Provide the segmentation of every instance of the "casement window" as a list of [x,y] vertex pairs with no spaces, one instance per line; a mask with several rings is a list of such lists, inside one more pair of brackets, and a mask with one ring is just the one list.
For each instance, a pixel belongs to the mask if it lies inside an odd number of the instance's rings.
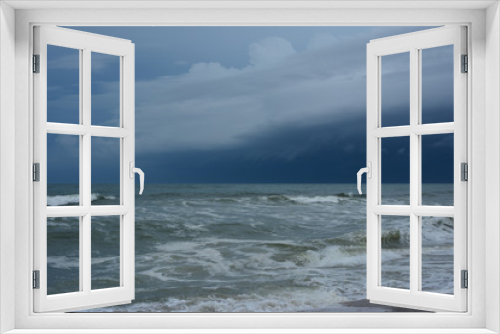
[[[133,95],[134,49],[132,42],[68,29],[35,26],[34,42],[35,148],[35,211],[34,312],[68,311],[129,303],[134,299],[134,121]],[[466,74],[462,66],[463,57],[466,53],[466,27],[455,26],[433,29],[371,41],[367,47],[368,70],[367,131],[368,144],[367,251],[367,297],[374,303],[426,310],[451,311],[466,311],[466,291],[462,281],[462,272],[466,270],[466,187],[460,176],[462,165],[466,160],[465,120],[466,116]],[[454,206],[439,206],[425,205],[422,200],[421,155],[426,136],[452,134],[456,169],[450,171],[454,176]],[[74,50],[73,61],[79,69],[79,122],[75,124],[58,122],[50,115],[47,84],[54,62],[50,61],[48,50],[53,46]],[[79,152],[79,200],[72,206],[47,206],[49,157],[47,136],[60,136],[59,141],[68,142],[70,136],[77,136],[80,143],[73,148]],[[439,52],[434,57],[453,57],[447,62],[452,63],[454,114],[450,122],[440,123],[422,123],[426,95],[422,93],[422,65],[426,60],[424,54],[444,48],[452,48],[452,54]],[[92,56],[97,53],[112,55],[120,58],[120,102],[118,119],[107,121],[116,123],[117,127],[96,125],[102,123],[92,120],[91,97],[92,77]],[[454,238],[451,242],[453,256],[441,254],[443,267],[453,287],[452,292],[440,293],[442,289],[427,292],[424,280],[426,273],[425,261],[428,249],[423,246],[427,217],[451,218]],[[398,138],[409,139],[409,163],[401,168],[409,168],[410,179],[406,205],[387,205],[388,196],[384,194],[381,167],[383,163],[381,152],[385,138]],[[400,112],[408,114],[408,125],[384,126],[382,97],[392,93],[384,83],[383,68],[389,63],[383,58],[406,53],[409,73],[409,108]],[[120,197],[117,205],[94,205],[91,195],[94,151],[107,144],[101,138],[111,138],[120,142],[112,148],[119,151],[120,177]],[[47,267],[49,249],[53,260],[63,256],[64,248],[48,244],[47,240],[59,240],[47,237],[53,226],[59,226],[55,218],[73,232],[73,262],[79,269],[79,285],[65,287],[64,293],[51,291],[55,277]],[[407,273],[401,272],[394,276],[397,282],[388,283],[385,274],[384,248],[382,242],[385,223],[395,216],[408,225],[397,228],[403,231],[407,228],[410,238],[406,255]],[[97,232],[93,226],[100,217],[107,217],[101,224],[116,224],[118,237],[114,248],[120,252],[115,254],[120,264],[114,284],[109,282],[103,286],[92,270],[100,246],[93,234]],[[76,107],[67,112],[77,113]],[[63,261],[72,261],[67,255]]]
[[[66,311],[128,303],[134,298],[134,234],[135,228],[134,205],[134,156],[134,46],[130,41],[60,28],[41,26],[34,29],[34,54],[33,59],[35,115],[34,154],[34,269],[34,312]],[[76,124],[48,121],[47,84],[48,76],[57,64],[47,61],[50,47],[66,48],[74,53],[73,60],[76,66],[79,79],[79,97],[76,108],[68,108],[67,113],[73,113]],[[51,167],[47,160],[51,153],[47,151],[47,138],[55,137],[62,142],[69,142],[77,137],[74,148],[79,172],[79,197],[72,206],[47,205],[47,170]],[[117,103],[119,113],[114,126],[99,126],[100,122],[92,121],[91,95],[92,79],[92,59],[97,53],[115,56],[119,62],[120,92]],[[119,167],[114,171],[120,174],[120,197],[117,205],[94,205],[91,198],[93,183],[92,178],[93,156],[92,151],[99,150],[92,146],[108,145],[119,158]],[[70,254],[70,249],[47,244],[47,236],[51,231],[51,226],[58,224],[56,218],[66,225],[71,234],[65,234],[65,238],[73,241],[73,257],[63,258],[67,265],[71,265],[71,258],[79,269],[79,286],[67,286],[64,293],[51,293],[51,282],[54,278],[47,270],[48,249],[55,258]],[[96,262],[92,248],[101,246],[93,241],[93,234],[97,230],[91,226],[101,217],[107,217],[103,224],[116,224],[116,245],[109,245],[117,251],[116,257],[120,264],[115,284],[98,284],[99,278],[92,276],[92,262]],[[104,139],[114,139],[113,144],[109,144]],[[70,116],[62,121],[71,120]],[[59,254],[52,249],[59,249]]]
[[[388,3],[331,4],[301,3],[310,10],[271,2],[255,4],[248,10],[237,7],[221,10],[221,2],[210,8],[190,9],[174,4],[135,2],[133,9],[125,9],[131,2],[44,2],[5,1],[0,6],[0,64],[2,71],[0,78],[0,178],[3,183],[0,192],[1,242],[0,257],[2,303],[0,307],[0,331],[18,333],[126,330],[131,333],[163,329],[172,332],[179,330],[235,332],[247,327],[256,332],[296,331],[299,327],[305,332],[378,332],[447,332],[488,333],[500,331],[498,289],[499,255],[498,202],[500,198],[498,108],[499,71],[498,2],[448,2],[418,3],[398,2],[398,8],[387,10]],[[133,42],[76,32],[70,37],[54,26],[120,25],[397,25],[446,26],[438,29],[374,41],[367,46],[368,58],[367,197],[368,261],[367,296],[372,302],[427,310],[452,311],[431,313],[365,314],[125,314],[63,313],[72,310],[127,302],[133,299],[133,202],[134,186],[130,174],[134,162],[133,115],[133,69],[125,62],[133,58]],[[47,45],[77,50],[80,97],[77,120],[72,123],[47,119],[44,107],[44,51]],[[78,206],[47,207],[46,172],[46,142],[55,136],[76,137],[79,185]],[[92,81],[88,73],[94,52],[120,57],[121,102],[119,123],[112,126],[93,124],[85,93]],[[426,149],[426,136],[453,137],[454,175],[453,204],[432,207],[421,200],[421,152]],[[430,122],[425,119],[425,74],[421,72],[427,51],[453,46],[454,112],[452,120]],[[46,274],[46,228],[52,219],[60,219],[73,228],[80,284],[59,295],[50,293],[50,276]],[[89,198],[92,185],[92,138],[119,140],[121,196],[117,205],[96,207]],[[92,265],[92,217],[102,223],[101,217],[111,217],[118,222],[120,272],[115,286],[95,288],[88,270]],[[428,232],[426,220],[445,217],[447,223],[453,222],[453,240],[446,240],[453,248],[452,273],[448,290],[431,289],[427,284],[425,239]],[[384,124],[384,65],[399,55],[408,59],[410,97],[407,124]],[[384,145],[389,139],[408,142],[410,185],[405,202],[384,201]],[[386,225],[397,219],[405,222],[410,236],[407,250],[408,258],[405,279],[398,282],[387,282],[383,265],[384,247],[379,240]],[[39,54],[39,73],[32,73],[33,54]],[[468,271],[468,289],[462,288],[462,271]],[[462,181],[463,170],[462,163],[468,164],[468,181]],[[11,196],[4,184],[15,187],[15,198]],[[468,73],[461,73],[466,64],[462,55],[468,56]],[[32,180],[34,162],[37,170],[38,183]],[[33,289],[33,275],[38,279],[39,289]],[[16,136],[13,143],[5,139],[9,133]]]
[[[467,189],[465,170],[467,166],[466,110],[467,82],[467,70],[466,27],[455,26],[438,28],[371,41],[367,47],[367,233],[367,298],[376,303],[431,310],[466,311],[466,297],[465,281],[467,273],[466,227]],[[453,206],[430,205],[423,201],[422,165],[422,152],[430,148],[425,145],[426,136],[443,136],[453,142],[453,170],[447,171],[453,174]],[[453,57],[453,79],[452,96],[454,108],[453,117],[446,122],[431,123],[425,109],[429,93],[425,94],[426,77],[433,74],[422,70],[428,53],[436,57]],[[443,267],[448,267],[447,277],[452,289],[446,293],[439,293],[440,289],[426,289],[425,277],[429,277],[425,263],[426,259],[433,256],[433,250],[423,248],[428,233],[435,233],[428,228],[430,217],[447,218],[453,230],[453,240],[442,239],[442,243],[449,243],[453,250],[453,257],[446,259],[445,254],[434,254],[441,259]],[[382,74],[385,66],[391,67],[391,57],[405,57],[404,65],[409,69],[409,91],[408,110],[401,110],[401,114],[406,114],[408,123],[397,126],[385,126],[383,98],[398,91],[387,91]],[[390,283],[385,277],[387,269],[382,263],[384,248],[381,242],[384,229],[393,221],[395,216],[406,223],[400,229],[407,230],[410,237],[408,247],[405,251],[407,255],[406,272],[400,272],[399,282]],[[389,167],[382,152],[386,140],[406,141],[409,151],[409,159],[398,168],[409,169],[409,187],[397,201],[389,194],[384,193],[383,167]],[[441,94],[445,94],[447,88],[443,87]]]

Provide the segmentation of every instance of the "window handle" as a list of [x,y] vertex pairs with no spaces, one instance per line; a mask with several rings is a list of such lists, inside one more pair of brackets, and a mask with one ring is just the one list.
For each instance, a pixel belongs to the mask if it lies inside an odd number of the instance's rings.
[[131,179],[134,179],[134,173],[135,173],[139,174],[140,178],[140,190],[139,194],[142,195],[144,188],[144,180],[145,176],[143,171],[139,168],[135,168],[133,162],[130,162],[129,164],[130,176]]
[[361,185],[361,178],[363,173],[367,173],[367,178],[371,178],[371,162],[368,162],[368,166],[359,170],[357,174],[357,188],[360,195],[362,194]]

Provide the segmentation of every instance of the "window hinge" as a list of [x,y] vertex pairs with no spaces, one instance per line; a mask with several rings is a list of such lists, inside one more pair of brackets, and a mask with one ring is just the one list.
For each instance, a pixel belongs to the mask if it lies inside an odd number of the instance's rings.
[[461,57],[461,73],[468,73],[468,56],[464,54],[462,54]]
[[32,276],[33,282],[33,286],[32,284],[33,289],[40,289],[40,271],[38,270],[34,270],[33,273],[33,278]]
[[461,163],[461,181],[468,181],[468,164],[466,163]]
[[33,166],[33,181],[38,182],[40,181],[40,164],[38,163],[34,163]]
[[463,289],[467,289],[468,287],[468,271],[466,270],[461,270],[461,288]]
[[34,54],[33,57],[33,73],[40,73],[40,55],[38,54]]

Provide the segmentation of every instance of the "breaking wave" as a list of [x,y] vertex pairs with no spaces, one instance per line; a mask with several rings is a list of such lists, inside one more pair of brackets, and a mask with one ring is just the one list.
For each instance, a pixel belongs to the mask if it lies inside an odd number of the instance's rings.
[[[80,198],[79,194],[70,194],[68,195],[62,195],[48,196],[47,198],[47,202],[48,206],[62,206],[74,204],[78,204],[79,202],[79,198]],[[95,193],[91,194],[91,201],[102,200],[112,200],[116,199],[116,197],[112,195],[103,195],[98,193]]]
[[[136,298],[132,304],[99,309],[92,312],[284,312],[346,310],[340,303],[363,300],[366,296],[366,198],[355,191],[355,185],[306,184],[302,185],[231,185],[148,185],[146,194],[136,197],[135,232],[136,258]],[[454,220],[448,217],[421,217],[423,265],[426,275],[421,286],[431,292],[453,293],[453,262]],[[59,289],[65,290],[69,280],[78,289],[78,272],[79,259],[78,242],[78,217],[55,217],[48,219],[48,268],[52,274],[54,293]],[[410,221],[408,216],[382,216],[381,223],[382,266],[387,269],[383,277],[388,282],[399,282],[403,273],[409,268]],[[115,216],[96,216],[92,218],[94,250],[100,252],[92,255],[93,272],[115,286],[120,285],[119,278],[112,275],[120,272],[120,262],[116,261],[120,235]],[[51,188],[48,205],[79,205],[78,185],[65,186],[58,185]],[[106,203],[119,198],[120,188],[107,185],[93,188],[92,200]],[[436,197],[432,199],[423,195],[427,202],[452,205],[453,194],[446,185],[433,185]],[[407,197],[407,186],[389,185],[387,192],[396,200]]]

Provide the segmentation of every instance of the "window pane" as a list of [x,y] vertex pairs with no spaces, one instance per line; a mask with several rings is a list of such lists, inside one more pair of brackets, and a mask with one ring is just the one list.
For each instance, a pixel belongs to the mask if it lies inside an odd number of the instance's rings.
[[71,135],[47,134],[47,206],[69,206],[80,205],[79,184],[80,177],[79,154],[79,136]]
[[79,217],[64,217],[51,218],[47,218],[47,295],[72,292],[76,292],[80,290],[79,275],[80,260],[79,257],[79,233],[80,221]]
[[92,257],[91,273],[92,279],[91,288],[96,289],[120,287],[120,216],[94,216],[92,219],[91,251]]
[[120,57],[100,53],[92,52],[91,58],[92,66],[92,84],[91,88],[92,92],[92,98],[91,102],[92,112],[92,125],[120,127]]
[[454,206],[454,134],[440,134],[438,135],[426,135],[421,138],[422,147],[421,151],[422,159],[422,205]]
[[406,289],[410,289],[410,217],[406,216],[381,216],[381,231],[382,235],[381,240],[381,286]]
[[47,45],[47,121],[51,122],[79,124],[80,120],[80,101],[79,97],[80,85],[79,79],[80,50],[50,45]]
[[91,142],[92,150],[91,155],[92,199],[92,205],[120,205],[120,138],[92,137]]
[[454,288],[454,222],[453,218],[443,217],[422,217],[422,291],[453,294]]
[[409,52],[385,56],[381,56],[381,125],[385,127],[394,126],[409,125],[410,121],[410,58]]
[[454,122],[454,100],[453,45],[452,45],[421,50],[422,72],[422,123]]
[[391,138],[381,138],[381,178],[382,186],[381,201],[382,205],[409,205],[409,194],[410,148],[410,144],[409,137],[391,137]]

